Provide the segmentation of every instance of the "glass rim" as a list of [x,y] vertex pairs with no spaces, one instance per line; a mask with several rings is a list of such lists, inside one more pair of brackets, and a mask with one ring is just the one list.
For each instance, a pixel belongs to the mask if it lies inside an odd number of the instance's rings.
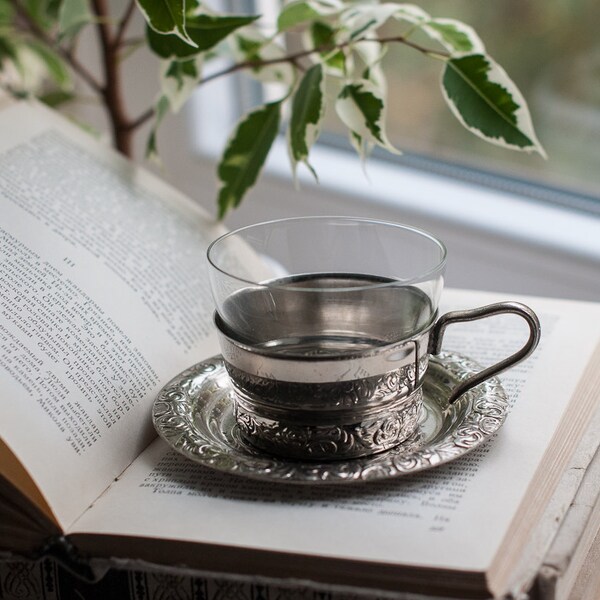
[[[328,215],[310,216],[289,217],[259,222],[234,229],[221,235],[211,242],[207,248],[206,255],[209,265],[217,271],[230,278],[242,283],[257,287],[276,289],[292,289],[299,292],[326,292],[335,290],[336,292],[370,290],[401,285],[405,286],[429,280],[442,273],[446,265],[447,257],[447,249],[444,243],[432,234],[423,229],[411,225],[380,219],[374,219],[363,217]],[[432,242],[440,251],[441,255],[436,265],[414,277],[380,282],[347,287],[324,288],[298,287],[291,284],[272,283],[278,279],[261,282],[235,275],[225,270],[216,264],[212,256],[215,247],[230,238],[252,229],[264,228],[266,226],[308,221],[323,222],[327,221],[364,223],[398,229],[416,234]],[[296,276],[311,274],[309,273],[297,273]]]

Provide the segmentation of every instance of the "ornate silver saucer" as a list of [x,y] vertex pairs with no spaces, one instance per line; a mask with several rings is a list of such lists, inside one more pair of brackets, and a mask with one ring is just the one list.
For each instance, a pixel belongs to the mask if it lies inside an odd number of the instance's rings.
[[460,457],[485,442],[500,428],[506,417],[508,405],[507,397],[497,378],[492,378],[465,393],[454,404],[448,405],[448,398],[454,386],[482,368],[468,358],[457,354],[443,352],[431,359],[423,385],[424,405],[418,429],[410,438],[393,449],[366,457],[332,461],[298,461],[268,455],[243,441],[233,415],[233,390],[221,356],[216,356],[190,367],[170,381],[160,392],[154,403],[152,415],[155,429],[170,447],[197,463],[214,469],[255,479],[302,484],[332,484],[371,480],[381,480],[413,473],[438,466]]

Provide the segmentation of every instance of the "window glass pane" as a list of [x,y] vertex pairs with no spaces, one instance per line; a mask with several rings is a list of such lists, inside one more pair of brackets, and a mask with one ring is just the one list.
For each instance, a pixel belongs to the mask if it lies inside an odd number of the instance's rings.
[[[538,135],[548,154],[548,159],[495,147],[468,133],[448,110],[438,85],[443,64],[399,43],[391,47],[384,63],[389,89],[388,133],[391,140],[400,149],[424,154],[455,163],[570,189],[600,198],[600,42],[598,36],[600,5],[596,0],[503,0],[499,2],[478,2],[471,0],[423,0],[417,3],[434,16],[457,18],[474,27],[483,40],[489,53],[508,73],[527,99]],[[326,123],[327,131],[347,134],[335,115],[329,113]],[[424,45],[434,47],[430,39],[414,37]]]

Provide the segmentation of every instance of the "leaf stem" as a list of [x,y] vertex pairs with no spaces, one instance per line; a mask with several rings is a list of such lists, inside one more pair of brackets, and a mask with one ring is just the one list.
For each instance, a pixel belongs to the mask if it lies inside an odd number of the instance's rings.
[[422,46],[409,40],[404,36],[390,36],[379,38],[362,38],[351,40],[337,44],[328,44],[305,50],[300,51],[284,56],[271,59],[241,61],[205,77],[198,82],[201,85],[218,78],[241,70],[249,69],[283,63],[290,63],[297,67],[299,60],[313,54],[340,50],[359,42],[371,42],[380,44],[391,43],[400,43],[408,46],[428,56],[445,60],[450,58],[450,54],[446,52],[430,49]]

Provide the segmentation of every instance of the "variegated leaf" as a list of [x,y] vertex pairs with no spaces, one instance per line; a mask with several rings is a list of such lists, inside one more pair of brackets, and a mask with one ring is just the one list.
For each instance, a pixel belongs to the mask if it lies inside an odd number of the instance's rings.
[[335,0],[297,0],[288,3],[282,8],[277,21],[278,31],[284,31],[323,17],[332,15],[344,8],[342,2]]
[[421,26],[422,30],[445,47],[452,55],[457,55],[469,53],[474,54],[481,54],[485,53],[485,48],[483,43],[478,35],[472,27],[460,21],[452,19],[446,19],[438,18],[429,21]]
[[346,72],[352,68],[351,57],[346,55],[345,51],[335,48],[338,41],[336,38],[338,31],[333,27],[327,23],[319,21],[314,21],[306,32],[304,46],[310,48],[315,48],[320,49],[319,55],[326,73],[339,77],[344,76]]
[[409,4],[399,4],[396,11],[394,12],[394,16],[396,19],[406,21],[413,24],[421,24],[432,20],[429,14],[417,5]]
[[199,57],[181,61],[161,61],[160,74],[160,81],[162,94],[167,98],[172,111],[176,114],[189,98],[196,88],[201,77],[201,73],[202,59]]
[[[234,36],[233,50],[239,60],[258,61],[271,61],[286,57],[286,50],[273,40],[254,30],[249,30]],[[291,89],[296,79],[296,72],[294,68],[289,62],[283,62],[254,67],[248,71],[255,79],[265,83],[280,83]]]
[[188,17],[186,21],[186,31],[195,44],[194,48],[175,35],[158,33],[150,27],[147,28],[147,37],[149,45],[155,54],[163,58],[172,58],[187,59],[197,54],[211,49],[232,33],[256,20],[257,16],[217,16],[202,14]]
[[348,84],[343,88],[336,101],[336,112],[344,124],[353,132],[367,141],[371,141],[391,152],[398,154],[399,152],[389,141],[385,132],[385,118],[386,114],[384,97],[379,89],[370,81],[364,80]]
[[502,68],[490,56],[479,54],[473,54],[447,60],[442,79],[442,92],[452,112],[467,129],[476,135],[494,144],[509,148],[522,150],[530,152],[535,151],[545,156],[544,151],[536,136],[528,108],[521,93]]
[[322,66],[318,64],[310,68],[305,74],[294,96],[292,103],[292,108],[288,133],[288,139],[290,155],[292,162],[292,168],[295,176],[297,163],[304,162],[316,178],[316,174],[308,162],[308,157],[310,149],[318,137],[324,112],[325,93],[324,88],[325,79]]
[[359,39],[378,29],[390,18],[398,11],[398,5],[394,3],[385,3],[381,4],[358,4],[350,8],[341,15],[341,21],[347,31],[347,39],[352,40]]
[[191,39],[186,30],[186,0],[136,0],[137,5],[144,16],[148,24],[154,31],[164,34],[174,34],[195,48],[196,43]]
[[223,218],[228,210],[238,206],[246,193],[255,183],[261,171],[279,128],[281,107],[281,101],[262,106],[243,116],[228,142],[218,167],[218,174],[221,185],[218,198],[219,218]]

